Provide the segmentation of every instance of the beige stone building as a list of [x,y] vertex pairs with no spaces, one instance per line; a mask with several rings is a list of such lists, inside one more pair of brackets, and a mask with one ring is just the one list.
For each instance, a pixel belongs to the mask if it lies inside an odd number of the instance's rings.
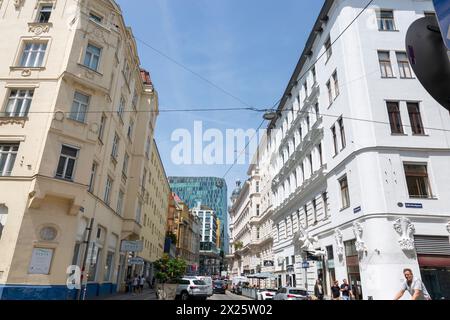
[[[8,41],[0,42],[0,203],[0,299],[71,299],[77,296],[79,290],[71,290],[67,285],[69,266],[76,265],[81,267],[86,259],[87,298],[113,293],[119,288],[129,270],[127,253],[120,252],[120,240],[144,240],[144,250],[139,253],[149,263],[161,255],[168,185],[164,184],[162,165],[152,145],[156,119],[158,112],[158,97],[147,72],[141,70],[135,42],[130,29],[126,27],[120,9],[114,1],[100,0],[83,1],[71,0],[22,0],[18,1],[0,1],[0,29],[4,40],[7,32]],[[85,244],[91,220],[93,225],[88,249]]]

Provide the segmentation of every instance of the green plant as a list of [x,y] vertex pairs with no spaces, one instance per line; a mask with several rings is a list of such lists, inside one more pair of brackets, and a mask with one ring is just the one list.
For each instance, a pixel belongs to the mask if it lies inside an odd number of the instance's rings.
[[176,283],[177,280],[183,277],[186,269],[186,263],[184,260],[177,258],[171,258],[165,253],[162,258],[158,260],[153,264],[156,270],[156,277],[159,283]]
[[236,242],[234,246],[236,251],[239,250],[243,248],[243,244],[242,241],[238,241],[240,242]]

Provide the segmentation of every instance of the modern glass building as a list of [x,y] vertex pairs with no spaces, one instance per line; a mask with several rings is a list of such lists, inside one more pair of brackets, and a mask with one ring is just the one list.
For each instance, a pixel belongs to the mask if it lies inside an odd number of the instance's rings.
[[225,180],[221,178],[209,177],[168,177],[172,191],[176,193],[190,208],[196,207],[200,201],[200,203],[209,207],[214,210],[220,221],[220,248],[226,255],[229,251],[228,219],[227,202],[227,186]]

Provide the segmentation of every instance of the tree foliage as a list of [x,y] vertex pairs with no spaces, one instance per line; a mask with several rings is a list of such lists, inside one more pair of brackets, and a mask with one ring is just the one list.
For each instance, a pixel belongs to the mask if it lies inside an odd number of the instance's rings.
[[160,283],[169,283],[176,282],[176,280],[182,278],[185,272],[187,266],[185,261],[181,259],[177,258],[171,258],[165,253],[161,259],[157,260],[154,264],[156,271],[156,277]]

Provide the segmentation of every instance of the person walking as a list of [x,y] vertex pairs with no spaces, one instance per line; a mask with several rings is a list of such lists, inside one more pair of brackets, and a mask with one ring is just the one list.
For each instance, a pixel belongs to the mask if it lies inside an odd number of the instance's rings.
[[331,288],[332,296],[332,300],[340,300],[341,290],[339,284],[337,280],[335,280],[332,287]]
[[324,296],[324,292],[321,280],[319,279],[317,279],[316,282],[314,289],[314,293],[318,300],[323,300]]
[[418,278],[415,278],[411,269],[405,268],[403,272],[405,279],[400,290],[395,297],[394,300],[398,300],[404,295],[405,291],[409,292],[411,296],[411,300],[431,300],[431,297],[422,281]]
[[347,281],[347,279],[343,279],[343,283],[341,286],[342,300],[352,300],[350,299],[354,296],[353,295],[351,287]]
[[138,289],[139,283],[139,279],[137,274],[135,274],[133,281],[133,292],[136,293]]
[[145,281],[145,277],[142,275],[141,274],[139,281],[139,288],[141,295],[143,292]]
[[128,275],[126,281],[127,288],[127,292],[131,294],[133,290],[133,282],[131,276],[132,275]]

